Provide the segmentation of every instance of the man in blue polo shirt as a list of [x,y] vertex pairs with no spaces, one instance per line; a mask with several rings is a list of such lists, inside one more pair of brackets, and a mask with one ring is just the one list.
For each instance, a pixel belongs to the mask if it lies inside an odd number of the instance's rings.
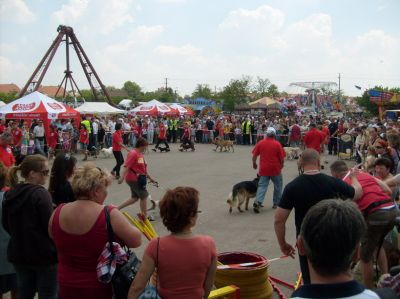
[[332,199],[322,201],[312,207],[307,214],[302,223],[300,233],[297,244],[299,252],[307,257],[310,272],[311,284],[305,285],[301,287],[292,294],[292,298],[350,298],[354,299],[371,298],[380,298],[377,294],[367,289],[362,285],[353,279],[350,268],[353,261],[357,261],[359,256],[361,239],[366,230],[366,225],[363,216],[355,204],[349,201],[344,201]]

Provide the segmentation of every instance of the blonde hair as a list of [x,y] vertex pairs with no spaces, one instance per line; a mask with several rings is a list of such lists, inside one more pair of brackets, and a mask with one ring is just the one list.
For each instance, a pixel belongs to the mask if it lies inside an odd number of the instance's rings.
[[21,176],[25,179],[28,178],[30,171],[32,171],[39,172],[43,170],[43,167],[44,163],[48,160],[44,156],[36,154],[36,155],[27,155],[19,166],[14,166],[9,169],[8,176],[8,181],[11,187],[15,187],[19,182],[18,178],[17,173],[19,170],[21,172]]
[[90,199],[90,193],[100,186],[108,187],[112,182],[110,174],[106,171],[99,168],[93,163],[86,163],[81,167],[77,168],[74,173],[72,180],[72,188],[76,198],[86,199]]

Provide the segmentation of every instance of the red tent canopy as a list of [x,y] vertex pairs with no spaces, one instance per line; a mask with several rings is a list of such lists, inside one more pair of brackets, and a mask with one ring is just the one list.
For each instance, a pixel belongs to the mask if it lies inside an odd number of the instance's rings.
[[80,120],[80,113],[72,108],[49,97],[41,93],[36,91],[18,99],[4,106],[0,107],[0,119],[25,119],[30,121],[34,119],[40,119],[43,121],[46,133],[48,137],[49,130],[49,126],[52,120],[59,119],[76,119],[76,123],[79,124]]
[[179,114],[176,110],[172,109],[165,104],[160,102],[156,100],[152,100],[139,106],[131,110],[132,115],[133,114],[139,115],[160,116],[175,116]]

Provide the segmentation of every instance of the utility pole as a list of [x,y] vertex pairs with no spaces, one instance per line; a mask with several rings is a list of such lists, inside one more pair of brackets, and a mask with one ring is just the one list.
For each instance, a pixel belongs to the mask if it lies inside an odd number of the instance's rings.
[[168,78],[165,78],[165,92],[167,92],[168,88]]
[[338,88],[338,102],[341,103],[341,75],[339,72],[339,78],[338,76],[339,81]]

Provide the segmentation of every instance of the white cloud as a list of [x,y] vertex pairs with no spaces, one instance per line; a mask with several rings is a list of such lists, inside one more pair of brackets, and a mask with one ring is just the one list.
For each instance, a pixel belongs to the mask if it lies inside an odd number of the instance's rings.
[[20,0],[0,0],[0,19],[10,21],[17,23],[22,24],[33,22],[36,18],[35,14],[31,11],[24,1]]
[[158,0],[159,3],[174,4],[182,4],[187,2],[187,0]]
[[134,22],[134,13],[138,7],[133,7],[133,0],[106,0],[101,6],[101,10],[100,14],[98,18],[101,23],[100,27],[100,31],[104,34],[109,34],[121,26]]
[[5,83],[9,83],[13,82],[14,83],[21,84],[21,74],[26,74],[29,72],[24,64],[20,62],[14,63],[7,58],[3,56],[0,56],[0,82]]
[[146,43],[152,40],[160,35],[164,32],[164,27],[160,25],[155,25],[157,26],[140,26],[135,29],[132,35],[133,38],[141,40],[139,41],[145,43]]
[[52,15],[55,20],[61,23],[66,23],[67,21],[69,25],[81,17],[86,10],[88,6],[89,2],[89,0],[70,0],[68,4],[63,4],[59,10],[55,11]]
[[284,22],[285,18],[284,14],[281,10],[273,8],[267,5],[263,5],[253,10],[249,10],[241,8],[231,11],[228,16],[220,25],[221,29],[229,28],[240,29],[244,30],[249,29],[253,31],[256,29],[262,31],[267,31],[269,32],[279,30],[282,26]]
[[155,39],[164,32],[164,27],[160,25],[153,26],[141,26],[137,27],[129,34],[127,39],[123,42],[119,43],[114,43],[109,45],[104,48],[104,53],[105,57],[114,57],[129,51],[134,51],[134,49],[139,47],[143,47]]

